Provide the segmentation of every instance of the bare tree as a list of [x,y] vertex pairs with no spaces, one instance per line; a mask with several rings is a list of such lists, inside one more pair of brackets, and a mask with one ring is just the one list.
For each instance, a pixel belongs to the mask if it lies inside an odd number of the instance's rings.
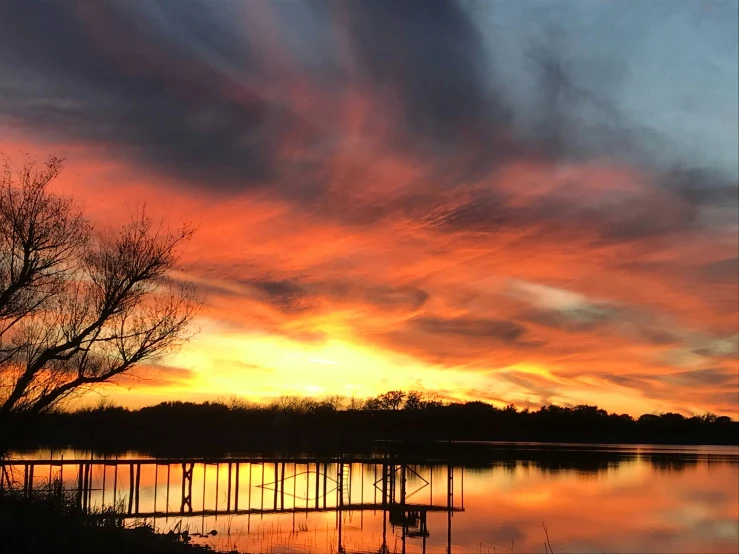
[[178,260],[181,247],[193,234],[188,226],[173,231],[154,221],[142,209],[117,230],[95,231],[74,201],[51,192],[49,185],[61,170],[61,159],[51,158],[40,168],[28,160],[19,171],[14,171],[8,160],[3,160],[0,179],[0,424],[12,414],[35,414],[49,409],[69,396],[114,378],[144,361],[158,357],[181,345],[188,337],[190,323],[201,304],[190,286],[171,278],[170,273]]
[[407,393],[407,397],[404,406],[404,410],[419,410],[423,408],[424,397],[424,393],[422,391],[412,390]]
[[377,397],[383,409],[390,410],[400,410],[403,404],[403,401],[407,395],[404,391],[398,390],[389,391]]
[[341,395],[330,395],[325,397],[321,403],[322,405],[332,411],[337,411],[341,410],[344,405],[345,401],[345,397]]

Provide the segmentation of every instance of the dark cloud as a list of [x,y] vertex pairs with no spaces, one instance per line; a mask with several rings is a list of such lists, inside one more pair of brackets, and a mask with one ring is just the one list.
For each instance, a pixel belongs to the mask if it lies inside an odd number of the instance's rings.
[[526,223],[522,213],[516,213],[516,209],[508,206],[509,199],[501,194],[494,191],[485,191],[477,194],[471,199],[459,205],[443,209],[428,216],[426,221],[429,226],[444,231],[466,231],[490,233],[501,231]]
[[673,168],[660,175],[659,183],[668,191],[677,195],[692,205],[702,206],[732,208],[736,211],[739,210],[739,183],[732,181],[729,177],[718,172],[700,168],[688,168]]
[[549,194],[532,197],[523,205],[518,195],[511,192],[507,194],[491,189],[476,191],[466,201],[435,212],[426,217],[426,224],[432,228],[448,232],[467,232],[491,234],[522,230],[527,230],[541,236],[584,240],[599,244],[627,242],[636,239],[672,236],[697,228],[701,224],[696,206],[678,196],[660,190],[647,188],[640,192],[629,191],[611,195],[609,199],[596,198],[586,203],[587,183],[580,183],[581,189],[563,187]]
[[653,385],[649,381],[649,379],[644,376],[621,375],[617,374],[603,374],[602,377],[607,381],[620,386],[642,390],[649,390],[653,389]]
[[682,337],[674,332],[662,328],[652,327],[645,327],[639,330],[639,336],[644,339],[644,341],[652,344],[661,346],[664,345],[673,345],[679,343],[682,339]]
[[708,263],[703,265],[699,269],[701,280],[708,282],[715,283],[724,284],[735,288],[739,280],[739,257],[733,257]]
[[413,312],[424,306],[430,295],[424,290],[415,286],[400,284],[396,286],[367,284],[360,281],[337,281],[312,279],[306,276],[300,277],[273,278],[262,276],[230,281],[219,284],[205,283],[197,285],[202,290],[218,296],[239,296],[253,299],[273,306],[286,313],[297,313],[319,309],[322,302],[362,304],[389,311]]
[[711,396],[723,409],[725,413],[732,414],[737,414],[737,407],[739,403],[739,387],[733,386],[728,389],[733,389],[726,392],[721,392]]
[[393,288],[385,286],[383,287],[375,287],[369,290],[368,295],[372,302],[376,304],[388,306],[407,307],[412,310],[416,310],[422,307],[429,298],[429,294],[425,291],[421,289],[410,287]]
[[[736,373],[729,370],[717,368],[707,368],[696,370],[689,370],[664,374],[654,374],[638,373],[621,375],[610,373],[594,374],[593,377],[604,379],[615,385],[631,389],[650,399],[671,402],[675,401],[676,395],[676,387],[685,387],[693,390],[693,395],[687,394],[690,401],[696,403],[702,402],[721,407],[722,413],[735,413],[739,396],[738,379]],[[718,387],[722,392],[715,392]]]
[[[561,43],[567,36],[567,29],[550,27],[538,37],[532,40],[526,54],[536,82],[535,97],[529,118],[530,123],[524,131],[527,140],[542,159],[564,162],[573,161],[583,161],[607,152],[622,158],[639,158],[635,148],[634,134],[638,131],[645,133],[647,129],[624,128],[622,115],[617,112],[608,99],[580,85],[573,76],[569,55]],[[611,73],[618,73],[617,68],[609,68]],[[597,124],[592,123],[593,118],[597,120]],[[603,60],[603,66],[609,65]]]
[[736,385],[739,381],[739,377],[735,372],[717,368],[704,368],[706,369],[691,370],[667,374],[654,377],[661,381],[672,384],[683,385],[691,387],[710,386],[720,386],[732,384]]
[[530,337],[527,328],[517,322],[498,319],[469,316],[449,317],[449,318],[427,315],[419,315],[408,319],[389,330],[381,329],[365,330],[364,338],[378,344],[416,356],[431,363],[448,365],[471,364],[487,358],[494,353],[496,363],[501,367],[519,360],[521,350],[528,350],[541,347],[545,344],[536,337]]
[[424,305],[430,296],[427,292],[414,286],[369,286],[359,283],[326,282],[318,284],[316,289],[319,293],[336,302],[356,302],[371,305],[385,310],[416,311]]
[[526,332],[526,328],[516,322],[503,320],[465,316],[453,318],[444,318],[428,316],[409,319],[408,326],[420,332],[433,335],[456,336],[475,339],[488,339],[513,344],[518,343]]
[[313,302],[307,289],[296,281],[286,279],[280,280],[258,279],[253,279],[243,282],[246,284],[257,289],[260,293],[261,299],[283,311],[292,313],[304,311],[313,307]]
[[[244,186],[270,178],[270,163],[279,133],[273,132],[285,123],[287,110],[267,98],[246,89],[239,90],[213,67],[172,39],[179,34],[187,34],[194,48],[210,49],[216,57],[243,68],[247,74],[257,74],[256,56],[240,55],[251,48],[233,29],[224,29],[205,3],[191,2],[141,3],[153,12],[166,9],[167,30],[156,24],[155,19],[141,17],[141,12],[116,2],[44,1],[33,6],[26,2],[10,0],[0,8],[0,27],[3,73],[15,76],[3,83],[0,113],[12,119],[24,121],[63,137],[76,137],[116,145],[120,152],[146,162],[163,171],[198,183]],[[223,4],[219,9],[228,11],[230,4]]]
[[488,132],[510,123],[510,109],[492,85],[484,46],[478,30],[460,3],[444,0],[413,0],[404,2],[379,0],[351,3],[352,38],[358,60],[360,77],[405,117],[403,132],[412,135],[414,141],[433,141],[437,151],[461,146],[458,141],[464,141],[464,133],[476,128]]
[[[468,231],[484,233],[525,228],[556,237],[584,237],[599,244],[675,235],[717,221],[701,217],[703,209],[737,206],[737,179],[687,164],[651,160],[643,141],[658,143],[662,139],[616,109],[612,97],[623,69],[598,56],[588,65],[571,51],[579,30],[549,28],[542,20],[533,33],[519,28],[524,63],[517,70],[527,77],[506,74],[489,43],[488,30],[475,18],[479,11],[466,2],[431,0],[344,2],[222,2],[216,10],[207,0],[164,1],[6,0],[0,7],[0,118],[59,136],[111,145],[114,152],[216,193],[263,186],[301,206],[347,223],[369,224],[392,215],[411,217],[443,232]],[[597,205],[559,190],[520,204],[512,193],[498,191],[492,178],[489,190],[473,193],[467,201],[448,204],[443,192],[467,187],[495,174],[500,161],[531,160],[549,163],[600,159],[624,159],[655,174],[653,183],[640,193],[618,195]],[[410,154],[422,176],[383,197],[368,200],[359,194],[370,185],[363,176],[369,161],[359,154],[357,166],[337,177],[326,160],[343,144],[342,99],[351,91],[360,91],[370,103],[360,131],[392,152]],[[522,24],[497,6],[491,12],[501,29]],[[735,211],[722,209],[721,223],[735,223]],[[581,82],[584,74],[590,75],[590,85]],[[609,82],[610,90],[595,87]]]
[[[472,126],[486,129],[501,118],[506,109],[489,94],[481,76],[485,56],[477,32],[461,6],[454,2],[431,0],[398,3],[384,0],[337,5],[299,4],[292,9],[267,3],[222,3],[216,11],[210,2],[191,0],[180,2],[86,2],[82,0],[47,0],[32,6],[21,0],[9,0],[0,9],[0,46],[3,52],[0,68],[13,78],[3,82],[0,115],[64,137],[75,137],[112,144],[124,153],[165,172],[214,189],[249,187],[275,179],[280,145],[298,129],[303,136],[302,147],[333,142],[330,111],[336,104],[326,100],[358,84],[372,88],[375,99],[394,112],[398,127],[386,130],[402,145],[429,146],[439,155],[441,148],[460,142],[447,139]],[[304,76],[309,68],[311,84],[323,99],[321,123],[310,122],[291,101],[287,91]],[[269,44],[268,35],[287,44],[281,53]],[[348,33],[345,43],[325,38]],[[353,58],[353,69],[340,61]],[[308,189],[311,176],[302,176]]]

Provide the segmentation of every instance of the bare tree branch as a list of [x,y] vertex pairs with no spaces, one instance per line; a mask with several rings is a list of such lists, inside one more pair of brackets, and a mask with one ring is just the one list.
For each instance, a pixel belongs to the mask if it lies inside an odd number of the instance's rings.
[[0,176],[0,418],[13,413],[36,413],[47,410],[74,392],[106,381],[131,369],[141,362],[159,357],[176,348],[189,338],[189,327],[201,303],[193,288],[170,279],[168,275],[178,261],[182,245],[193,236],[190,226],[172,230],[148,216],[145,207],[118,230],[95,231],[72,200],[57,195],[48,188],[61,169],[62,161],[51,157],[41,169],[29,161],[16,173],[5,160]]

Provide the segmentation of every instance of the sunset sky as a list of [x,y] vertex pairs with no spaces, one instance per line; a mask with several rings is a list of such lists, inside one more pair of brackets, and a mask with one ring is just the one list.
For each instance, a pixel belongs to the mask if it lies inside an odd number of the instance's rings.
[[738,5],[736,0],[564,1],[301,1],[4,0],[0,6],[0,152],[17,162],[26,152],[42,160],[51,153],[67,159],[55,189],[78,199],[97,226],[116,225],[142,204],[174,225],[190,220],[198,230],[183,256],[177,278],[195,283],[208,297],[194,338],[182,351],[103,390],[114,401],[133,407],[165,400],[214,400],[240,396],[263,402],[284,395],[340,395],[365,397],[396,388],[429,390],[449,399],[478,399],[523,407],[589,403],[617,412],[680,411],[739,416],[739,214]]

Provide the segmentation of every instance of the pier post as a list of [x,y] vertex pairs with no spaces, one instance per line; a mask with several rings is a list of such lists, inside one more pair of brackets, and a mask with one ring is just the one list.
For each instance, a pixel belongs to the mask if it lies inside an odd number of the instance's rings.
[[279,471],[279,466],[277,462],[275,462],[274,467],[274,491],[273,506],[276,511],[278,507],[278,493]]
[[78,470],[78,475],[77,482],[78,480],[77,497],[77,504],[80,509],[82,509],[83,505],[83,465],[79,463]]
[[323,480],[323,508],[326,508],[327,496],[327,483],[328,463],[324,461],[323,467],[324,465]]
[[240,484],[240,463],[236,463],[235,480],[236,480],[234,496],[234,511],[238,512],[238,500]]
[[203,468],[203,483],[202,504],[202,510],[205,511],[205,499],[206,495],[207,473],[207,465],[208,464],[204,463],[202,464]]
[[136,495],[135,506],[136,513],[140,513],[139,499],[140,501],[140,484],[141,468],[141,464],[137,464],[136,473],[136,478],[135,491]]
[[280,508],[284,510],[284,494],[285,472],[285,462],[282,462],[281,465],[280,491]]
[[182,463],[182,494],[181,513],[184,513],[185,511],[192,512],[192,481],[194,465],[193,463]]
[[28,497],[28,481],[29,465],[25,463],[24,468],[23,493],[24,497]]
[[448,525],[447,544],[447,554],[451,554],[452,552],[451,540],[452,534],[452,511],[453,505],[454,483],[454,471],[452,466],[448,464],[448,477],[447,500],[447,512],[448,516],[447,521]]
[[114,473],[113,494],[113,507],[115,511],[116,509],[117,487],[117,483],[118,467],[116,463],[113,467],[114,467]]
[[337,506],[340,507],[343,505],[343,463],[337,463]]
[[382,468],[382,504],[383,506],[387,505],[388,501],[388,479],[389,475],[388,468],[388,464],[383,463]]
[[87,511],[90,511],[92,502],[93,477],[93,467],[92,463],[88,463],[87,466],[88,470],[87,474],[88,478],[87,493],[87,498],[86,505]]
[[214,510],[217,514],[218,506],[218,501],[219,483],[220,463],[216,463],[216,478],[215,491],[214,506]]
[[401,498],[400,499],[401,505],[405,506],[406,496],[406,464],[402,464],[400,469],[401,473],[401,490],[400,494]]
[[135,485],[134,464],[130,462],[129,467],[129,495],[128,512],[129,514],[133,513],[134,489]]
[[248,488],[248,496],[247,494],[248,503],[247,510],[251,510],[251,498],[252,490],[251,492],[252,484],[252,464],[253,463],[249,462],[249,467]]
[[89,499],[90,477],[90,464],[85,463],[84,466],[84,473],[83,496],[84,494],[83,503],[83,510],[86,511],[89,509]]
[[232,486],[231,482],[232,474],[232,464],[233,463],[229,462],[228,467],[228,473],[227,496],[227,511],[230,512],[231,500],[231,492]]
[[155,514],[156,512],[156,508],[158,492],[158,470],[159,464],[155,462],[155,473],[154,494],[154,501],[153,510]]

